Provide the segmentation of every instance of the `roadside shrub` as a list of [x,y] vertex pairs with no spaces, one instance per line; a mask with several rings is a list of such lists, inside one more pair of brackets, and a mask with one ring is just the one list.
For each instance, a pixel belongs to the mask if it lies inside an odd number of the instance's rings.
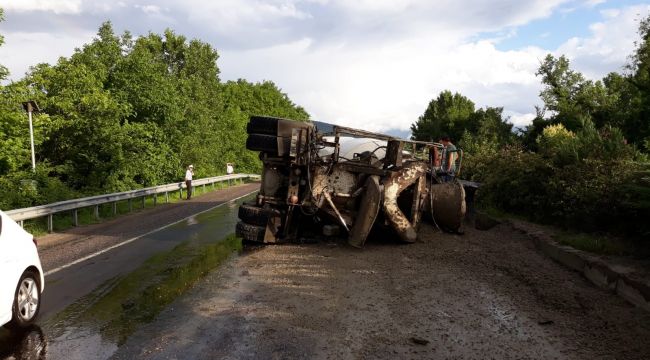
[[523,151],[521,147],[506,148],[493,157],[482,159],[490,162],[480,169],[481,173],[475,175],[474,179],[482,183],[478,193],[478,201],[505,211],[532,217],[537,220],[543,220],[549,209],[547,194],[547,185],[553,175],[553,167],[538,154]]
[[468,156],[468,167],[473,179],[482,183],[477,196],[478,206],[491,207],[537,221],[555,224],[568,229],[587,231],[602,231],[628,235],[635,239],[638,245],[650,246],[650,165],[646,162],[591,158],[579,160],[571,165],[561,167],[555,166],[552,159],[537,153],[525,152],[515,146],[502,150],[494,155],[479,154]]
[[49,175],[48,165],[44,164],[37,167],[36,172],[28,171],[22,171],[14,172],[6,176],[0,177],[0,209],[4,210],[8,210],[45,204],[75,198],[82,195],[72,190],[58,178]]

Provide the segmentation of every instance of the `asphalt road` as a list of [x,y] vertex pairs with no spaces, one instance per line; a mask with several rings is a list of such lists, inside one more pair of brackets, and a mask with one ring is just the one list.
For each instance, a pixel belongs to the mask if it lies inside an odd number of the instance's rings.
[[[84,328],[62,335],[61,329],[54,329],[58,326],[49,321],[53,316],[102,286],[109,287],[111,282],[141,266],[145,261],[158,253],[165,252],[190,239],[197,241],[217,241],[234,232],[237,216],[238,203],[251,196],[259,187],[258,183],[235,186],[196,197],[191,200],[140,211],[99,224],[75,228],[63,233],[47,235],[39,238],[39,254],[46,274],[40,314],[36,326],[23,333],[12,332],[0,327],[0,359],[42,358],[55,359],[70,359],[70,338],[85,339]],[[77,358],[84,359],[103,358],[92,345],[77,347],[81,350]]]
[[[146,210],[100,224],[77,228],[61,234],[48,235],[38,239],[41,246],[39,253],[46,274],[54,270],[61,269],[52,274],[46,275],[40,319],[45,320],[110,279],[129,272],[136,268],[154,254],[172,248],[206,226],[213,228],[215,233],[226,235],[233,232],[237,214],[230,209],[227,213],[221,212],[227,219],[202,224],[192,223],[192,216],[258,190],[260,184],[255,183],[237,186],[196,197],[190,200]],[[93,257],[65,268],[61,268],[89,256]],[[94,254],[117,245],[117,247],[98,255]],[[128,240],[134,240],[124,245],[118,246]],[[180,220],[178,224],[162,229]],[[227,226],[223,226],[223,221],[227,221]]]

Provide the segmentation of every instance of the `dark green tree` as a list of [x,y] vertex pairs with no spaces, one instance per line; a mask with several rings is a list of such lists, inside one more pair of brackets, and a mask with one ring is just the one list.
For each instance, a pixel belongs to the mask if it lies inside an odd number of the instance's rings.
[[451,137],[453,141],[458,141],[466,130],[475,133],[478,128],[478,119],[472,117],[475,111],[475,106],[473,102],[464,96],[458,93],[451,94],[451,91],[445,90],[439,94],[437,98],[430,101],[425,111],[411,127],[412,139],[424,141],[437,141],[441,136],[446,135]]
[[619,106],[624,109],[629,113],[623,128],[626,137],[634,143],[644,143],[647,151],[650,151],[650,15],[640,22],[638,33],[641,39],[637,44],[637,48],[631,57],[631,62],[628,67],[631,72],[629,79],[631,85],[622,91],[623,98]]
[[[0,63],[0,81],[6,79],[9,74],[8,69]],[[1,7],[0,10],[0,22],[4,21],[4,11]],[[1,47],[4,43],[4,35],[3,37],[1,33],[0,35],[0,45]]]
[[552,111],[553,123],[562,123],[569,131],[576,131],[583,127],[586,121],[599,117],[604,123],[603,114],[613,99],[608,94],[607,90],[601,81],[586,80],[582,74],[571,69],[569,60],[563,56],[556,58],[549,53],[535,75],[541,76],[544,87],[540,94],[546,109]]

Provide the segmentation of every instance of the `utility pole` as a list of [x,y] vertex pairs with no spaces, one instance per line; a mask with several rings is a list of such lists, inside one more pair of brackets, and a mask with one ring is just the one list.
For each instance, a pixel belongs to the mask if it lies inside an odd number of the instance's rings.
[[23,102],[22,105],[24,109],[28,114],[29,120],[29,126],[30,136],[31,150],[32,170],[35,171],[35,158],[34,141],[33,130],[32,113],[41,111],[35,101],[32,100],[27,102]]

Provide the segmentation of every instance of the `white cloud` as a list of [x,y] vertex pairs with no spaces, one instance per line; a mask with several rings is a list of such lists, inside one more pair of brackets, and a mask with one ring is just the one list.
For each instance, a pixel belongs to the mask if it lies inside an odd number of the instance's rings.
[[[97,15],[96,27],[87,33],[64,33],[53,20],[51,29],[32,34],[21,31],[2,31],[8,43],[0,49],[0,62],[11,69],[15,79],[37,61],[55,62],[59,55],[69,56],[73,50],[91,39],[96,28],[110,14],[119,28],[159,31],[171,21],[177,33],[198,37],[214,45],[221,55],[219,63],[223,79],[272,80],[297,103],[305,107],[315,119],[380,131],[392,129],[405,130],[421,115],[429,101],[444,89],[460,92],[476,102],[477,106],[503,106],[515,126],[521,127],[531,120],[541,87],[535,72],[546,53],[565,54],[571,58],[575,68],[590,77],[599,78],[610,71],[618,71],[633,49],[638,15],[650,11],[647,5],[602,11],[602,22],[591,25],[589,37],[571,39],[557,49],[524,48],[511,51],[502,51],[495,47],[500,38],[517,35],[517,26],[561,12],[569,6],[577,12],[600,5],[603,0],[495,0],[491,1],[477,0],[222,0],[217,2],[165,0],[123,0],[115,3],[104,0],[16,1],[0,0],[0,5],[13,12],[41,10]],[[497,33],[497,39],[476,40],[477,36],[486,32]]]
[[94,33],[78,33],[73,36],[59,34],[39,33],[14,32],[5,34],[5,38],[6,42],[0,48],[0,59],[2,59],[2,64],[6,66],[11,70],[11,79],[20,79],[27,72],[29,67],[43,62],[52,64],[56,63],[59,57],[64,56],[70,56],[76,47],[80,47],[85,43],[89,42],[93,37]]
[[198,21],[205,26],[220,31],[226,32],[230,31],[237,32],[247,28],[253,29],[262,26],[260,30],[264,30],[264,24],[275,24],[276,20],[291,19],[306,19],[312,17],[309,14],[299,10],[294,1],[270,1],[248,0],[224,0],[217,2],[206,2],[199,0],[190,0],[183,4],[187,8],[190,22]]
[[584,2],[585,6],[590,7],[594,7],[601,4],[605,3],[608,0],[585,0]]
[[[278,83],[294,100],[308,109],[316,120],[331,122],[377,131],[392,129],[406,130],[424,110],[429,100],[445,89],[460,92],[470,97],[480,106],[500,106],[517,98],[522,86],[535,95],[538,91],[539,85],[534,73],[544,52],[539,49],[531,48],[520,51],[500,52],[489,42],[467,43],[458,47],[441,40],[432,39],[428,37],[389,44],[379,48],[360,48],[355,50],[335,45],[324,47],[312,48],[309,38],[291,44],[249,51],[221,51],[221,62],[222,76],[226,79],[245,77],[251,80],[282,79]],[[487,89],[474,93],[471,89]],[[531,103],[529,108],[517,110],[523,111],[533,109]]]
[[159,14],[161,13],[161,9],[159,6],[153,5],[134,5],[134,7],[139,9],[143,11],[144,13],[149,14]]
[[612,71],[620,72],[628,57],[635,50],[635,43],[638,39],[637,32],[640,18],[650,13],[650,5],[638,5],[619,9],[609,9],[601,11],[603,18],[602,22],[595,23],[590,26],[591,36],[584,38],[571,38],[559,47],[555,52],[557,56],[564,54],[572,61],[572,65],[588,77],[594,79],[599,79]]
[[513,112],[513,113],[506,114],[509,116],[509,122],[512,123],[514,128],[523,128],[528,125],[531,124],[536,115],[535,113],[525,113],[525,114]]
[[0,0],[0,7],[8,11],[22,12],[39,11],[48,11],[57,14],[77,14],[81,12],[81,0]]

